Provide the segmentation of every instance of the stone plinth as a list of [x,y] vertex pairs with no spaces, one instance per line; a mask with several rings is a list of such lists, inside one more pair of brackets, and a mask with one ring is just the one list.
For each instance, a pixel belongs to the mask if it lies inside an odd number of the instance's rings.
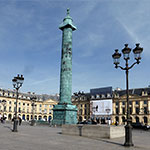
[[62,134],[74,135],[81,136],[89,137],[94,138],[110,138],[108,139],[115,138],[124,137],[125,135],[125,130],[124,126],[115,126],[99,125],[63,125],[62,128]]
[[53,108],[54,113],[53,114],[53,119],[52,124],[55,125],[70,124],[76,124],[77,122],[77,116],[76,118],[77,114],[77,109],[75,105],[68,104],[64,105],[59,104],[57,105]]

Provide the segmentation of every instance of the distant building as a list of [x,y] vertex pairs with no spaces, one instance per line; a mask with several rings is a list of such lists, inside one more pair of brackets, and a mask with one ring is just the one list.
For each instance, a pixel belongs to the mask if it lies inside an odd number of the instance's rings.
[[111,120],[111,118],[113,110],[112,111],[113,107],[112,105],[113,103],[113,99],[112,95],[113,91],[112,92],[112,87],[103,87],[105,88],[101,88],[91,89],[90,91],[91,97],[90,104],[90,108],[91,116],[92,118],[97,120],[100,123],[104,124],[108,122],[108,120]]
[[[146,88],[130,89],[129,92],[129,105],[130,113],[132,121],[133,122],[139,122],[143,124],[147,124],[150,125],[150,87]],[[122,91],[115,90],[113,93],[113,112],[112,119],[114,122],[118,121],[120,125],[121,124],[125,124],[126,117],[127,111],[126,93],[126,90],[120,90]]]
[[[121,125],[126,124],[127,105],[126,98],[126,90],[124,90],[118,89],[113,91],[111,87],[107,87],[105,88],[101,88],[91,89],[89,93],[80,92],[74,93],[73,97],[72,98],[72,102],[77,106],[78,110],[78,120],[79,122],[93,118],[98,119],[100,123],[106,123],[110,118],[112,123],[115,123],[116,121]],[[147,124],[150,125],[150,87],[146,87],[148,88],[144,88],[130,89],[129,92],[129,108],[132,121],[133,122],[139,122],[143,124]]]
[[[31,99],[31,98],[34,94],[36,97],[36,99],[34,103],[34,115],[36,120],[40,120],[43,119],[48,121],[49,119],[53,119],[53,111],[52,109],[54,104],[55,106],[58,102],[58,97],[50,95],[39,95],[29,92],[27,93],[19,93],[18,99],[17,108],[18,115],[20,115],[22,119],[28,121],[32,119],[33,108],[32,104],[33,102]],[[10,90],[0,89],[0,111],[1,115],[5,115],[4,114],[7,116],[7,120],[11,120],[13,117],[15,113],[16,101],[16,93],[14,90]]]
[[90,93],[86,93],[82,92],[78,91],[80,92],[74,93],[74,95],[72,97],[72,103],[77,106],[78,110],[77,111],[77,118],[79,122],[82,122],[84,120],[88,120],[90,117]]
[[92,89],[91,88],[90,93],[86,93],[82,92],[74,93],[72,100],[73,104],[77,106],[78,110],[78,121],[80,122],[85,120],[88,121],[88,119],[99,119],[97,120],[104,122],[102,123],[106,123],[106,120],[111,118],[112,110],[112,87],[103,87],[105,88],[100,88]]

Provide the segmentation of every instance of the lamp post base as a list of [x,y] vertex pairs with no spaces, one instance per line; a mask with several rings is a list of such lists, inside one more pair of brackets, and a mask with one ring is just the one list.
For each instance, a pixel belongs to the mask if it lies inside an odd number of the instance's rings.
[[133,146],[134,146],[134,145],[132,141],[132,127],[130,123],[126,123],[128,124],[125,126],[125,141],[124,146],[128,147]]
[[18,120],[14,120],[13,128],[12,132],[18,132],[17,128],[18,122]]

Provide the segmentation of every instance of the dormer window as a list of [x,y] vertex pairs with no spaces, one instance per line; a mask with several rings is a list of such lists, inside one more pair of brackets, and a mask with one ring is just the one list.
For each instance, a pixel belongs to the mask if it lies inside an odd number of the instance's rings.
[[95,98],[94,95],[91,95],[91,98],[94,99]]
[[103,94],[100,96],[103,98],[105,98],[105,95]]
[[100,98],[100,94],[99,96],[97,93],[96,98]]
[[148,96],[147,91],[142,91],[142,96],[147,96],[147,94]]
[[107,98],[111,97],[111,94],[109,93],[107,93]]

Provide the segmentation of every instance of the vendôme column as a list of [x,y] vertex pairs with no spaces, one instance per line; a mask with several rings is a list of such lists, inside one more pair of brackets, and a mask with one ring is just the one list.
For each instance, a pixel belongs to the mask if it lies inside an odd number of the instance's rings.
[[61,63],[60,82],[60,100],[58,104],[53,109],[53,125],[72,124],[76,124],[77,122],[77,110],[76,106],[72,105],[71,99],[72,93],[72,31],[76,30],[76,28],[73,24],[73,21],[69,13],[69,9],[67,9],[67,15],[64,19],[63,22],[59,27],[60,30],[62,30],[62,46],[61,59]]

